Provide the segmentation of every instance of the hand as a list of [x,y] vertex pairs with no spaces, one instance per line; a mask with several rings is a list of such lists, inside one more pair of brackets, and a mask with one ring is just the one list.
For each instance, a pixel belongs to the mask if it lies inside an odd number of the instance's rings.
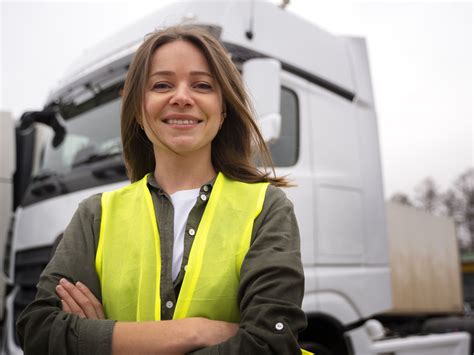
[[64,278],[62,278],[59,285],[55,288],[57,293],[61,299],[63,311],[71,314],[75,314],[82,318],[93,319],[105,319],[105,316],[102,305],[90,290],[85,285],[80,282],[73,284]]

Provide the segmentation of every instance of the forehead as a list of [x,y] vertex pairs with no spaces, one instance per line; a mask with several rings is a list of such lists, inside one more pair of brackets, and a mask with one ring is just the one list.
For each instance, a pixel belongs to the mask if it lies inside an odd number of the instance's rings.
[[170,70],[175,71],[183,69],[184,70],[191,70],[210,71],[210,66],[205,56],[200,48],[188,41],[182,40],[175,40],[175,41],[167,43],[156,49],[151,58],[151,71],[160,70]]

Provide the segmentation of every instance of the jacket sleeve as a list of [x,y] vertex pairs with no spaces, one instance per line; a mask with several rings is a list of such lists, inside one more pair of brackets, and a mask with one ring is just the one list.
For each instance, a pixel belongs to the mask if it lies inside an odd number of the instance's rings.
[[80,204],[70,223],[64,232],[63,237],[53,257],[40,276],[35,300],[21,313],[17,322],[17,335],[26,354],[110,354],[114,321],[108,320],[96,320],[82,319],[76,315],[67,314],[61,310],[61,302],[55,291],[59,281],[63,277],[73,282],[80,281],[87,285],[100,301],[100,284],[95,269],[95,253],[98,237],[97,232],[100,226],[100,195],[94,195]]
[[307,323],[305,313],[300,309],[304,293],[304,276],[300,253],[300,243],[298,227],[292,204],[286,197],[282,190],[269,185],[262,212],[255,222],[254,227],[251,246],[244,260],[241,270],[241,279],[239,289],[239,297],[241,316],[240,329],[236,335],[223,343],[193,352],[194,355],[217,354],[301,354],[297,340],[297,334],[306,327]]

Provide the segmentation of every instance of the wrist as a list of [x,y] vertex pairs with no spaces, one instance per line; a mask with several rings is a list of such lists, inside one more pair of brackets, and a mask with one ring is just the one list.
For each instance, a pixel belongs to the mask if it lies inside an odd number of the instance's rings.
[[186,318],[181,321],[187,325],[183,327],[184,332],[184,336],[188,339],[188,343],[193,345],[197,348],[203,348],[211,345],[211,341],[208,339],[206,339],[206,333],[205,331],[207,326],[206,324],[209,320],[205,318],[198,317]]

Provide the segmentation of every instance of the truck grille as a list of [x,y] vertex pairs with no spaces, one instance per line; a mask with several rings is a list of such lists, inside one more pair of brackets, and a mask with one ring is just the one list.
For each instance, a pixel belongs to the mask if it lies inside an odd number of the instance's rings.
[[[15,286],[20,287],[14,299],[13,310],[13,329],[15,329],[15,325],[18,317],[25,307],[34,300],[36,293],[36,287],[41,273],[51,258],[52,246],[48,246],[38,248],[23,250],[16,253],[15,262]],[[15,331],[15,341],[19,346],[19,342]]]

